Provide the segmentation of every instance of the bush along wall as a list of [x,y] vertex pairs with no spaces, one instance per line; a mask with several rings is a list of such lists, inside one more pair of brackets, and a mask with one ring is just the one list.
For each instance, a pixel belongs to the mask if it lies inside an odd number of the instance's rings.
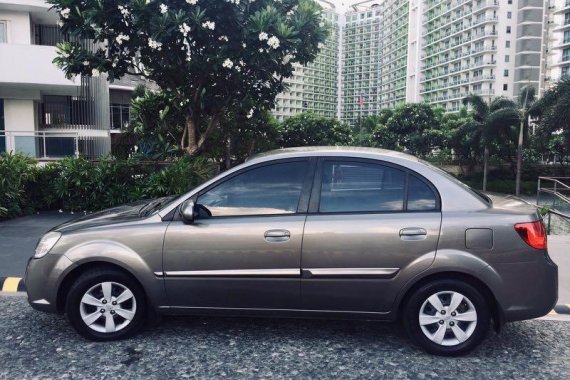
[[97,162],[89,161],[83,158],[70,158],[40,166],[35,160],[20,154],[9,154],[0,154],[0,219],[10,218],[42,210],[95,211],[139,200],[183,193],[208,179],[215,174],[215,167],[204,158],[195,158],[183,157],[161,168],[152,163],[142,163],[136,160],[124,160],[108,156]]

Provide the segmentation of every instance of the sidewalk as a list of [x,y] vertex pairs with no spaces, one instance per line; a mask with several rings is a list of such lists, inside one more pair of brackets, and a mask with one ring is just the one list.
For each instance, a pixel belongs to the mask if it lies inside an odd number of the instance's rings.
[[558,265],[559,285],[559,295],[558,304],[570,304],[570,235],[548,235],[548,248],[549,254],[553,261]]

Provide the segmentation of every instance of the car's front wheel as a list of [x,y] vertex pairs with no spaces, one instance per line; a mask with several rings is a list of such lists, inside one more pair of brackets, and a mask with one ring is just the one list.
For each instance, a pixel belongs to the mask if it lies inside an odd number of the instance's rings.
[[116,269],[105,268],[85,272],[77,279],[70,289],[66,302],[66,313],[71,324],[80,334],[89,339],[99,341],[105,341],[125,338],[134,334],[143,326],[146,304],[143,290],[137,282],[130,276]]
[[488,304],[479,290],[468,283],[456,280],[439,280],[427,284],[419,288],[413,293],[404,307],[403,315],[405,328],[412,339],[428,352],[436,355],[453,356],[465,354],[480,344],[487,334],[490,324],[490,313]]

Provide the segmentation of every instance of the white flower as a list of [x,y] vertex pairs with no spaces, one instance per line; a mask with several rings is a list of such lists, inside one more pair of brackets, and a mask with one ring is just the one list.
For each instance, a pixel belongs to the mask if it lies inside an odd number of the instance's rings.
[[244,65],[245,67],[245,62],[241,59],[239,61],[239,65],[243,67]]
[[168,6],[164,4],[160,4],[160,12],[163,14],[167,13],[168,9]]
[[185,23],[183,23],[183,24],[179,26],[179,31],[186,37],[191,30],[190,26],[189,26]]
[[57,24],[60,28],[61,27],[65,24],[60,20],[57,22]]
[[257,50],[261,53],[264,52],[264,49],[260,48]]
[[89,66],[89,61],[83,61],[83,65],[85,66]]
[[284,64],[288,64],[291,60],[294,57],[292,56],[293,55],[287,54],[283,57],[282,62]]
[[240,1],[241,0],[227,0],[225,1],[233,4],[238,5],[239,5]]
[[324,48],[324,44],[319,42],[317,46],[319,48],[317,49],[321,49]]
[[244,43],[242,43],[242,47],[245,48],[248,46]]
[[265,32],[261,32],[259,35],[259,39],[260,41],[267,40],[268,38],[268,34]]
[[198,2],[198,0],[186,0],[187,3],[191,5],[196,5]]
[[241,72],[241,67],[237,66],[236,66],[235,70],[238,72]]
[[93,69],[91,73],[92,77],[99,77],[100,75],[100,71],[96,69]]
[[225,68],[231,69],[233,67],[234,63],[228,58],[225,58],[227,59],[223,62],[222,66]]
[[148,46],[153,49],[157,49],[159,52],[162,48],[162,43],[154,40],[150,38],[149,38],[148,42]]
[[275,36],[273,36],[268,39],[267,44],[274,49],[276,49],[279,47],[280,43],[279,39]]
[[227,36],[223,35],[222,37],[221,35],[218,39],[218,40],[223,41],[224,41],[228,42],[229,40]]
[[215,28],[215,22],[209,21],[205,21],[207,22],[202,23],[202,27],[207,29],[214,30]]
[[146,0],[145,3],[147,5],[152,1],[150,0]]
[[122,41],[128,41],[130,40],[130,36],[120,33],[115,39],[118,44],[120,45],[124,42]]
[[252,118],[254,111],[253,107],[252,110],[251,108],[246,116],[248,119]]
[[322,20],[319,24],[319,27],[322,27],[320,28],[324,27],[325,24]]
[[69,18],[70,13],[70,9],[68,8],[63,9],[60,13],[60,16],[65,19]]
[[121,14],[122,14],[124,18],[125,17],[129,15],[129,11],[125,6],[119,5],[118,8],[119,9]]

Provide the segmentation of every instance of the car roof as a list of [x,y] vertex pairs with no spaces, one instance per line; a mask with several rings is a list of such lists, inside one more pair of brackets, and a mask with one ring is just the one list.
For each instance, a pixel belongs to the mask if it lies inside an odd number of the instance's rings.
[[277,158],[276,156],[297,157],[317,156],[336,155],[341,155],[377,158],[394,158],[408,161],[419,162],[418,158],[410,154],[384,149],[368,147],[336,146],[310,146],[306,147],[298,147],[277,149],[257,154],[248,158],[247,161],[262,161]]

